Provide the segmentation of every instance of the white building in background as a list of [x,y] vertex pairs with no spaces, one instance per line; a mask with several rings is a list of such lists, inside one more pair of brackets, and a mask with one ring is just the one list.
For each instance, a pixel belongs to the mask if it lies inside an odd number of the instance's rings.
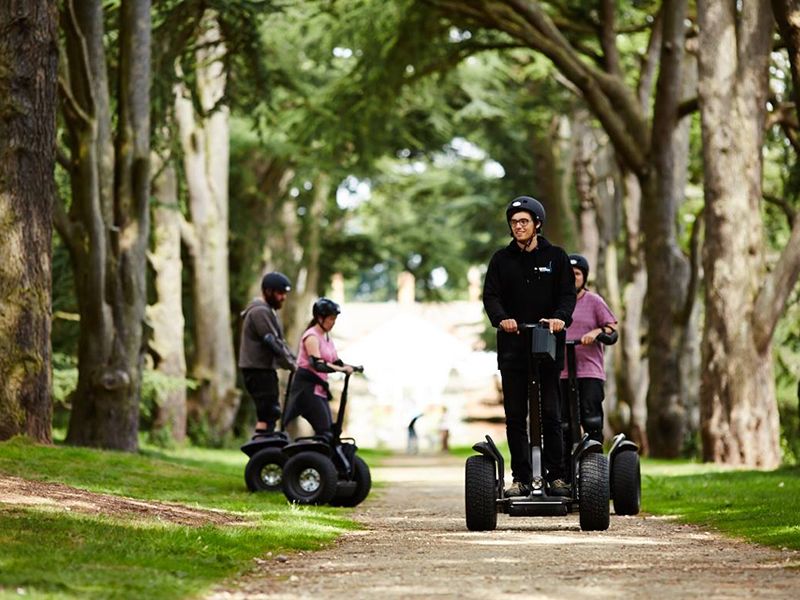
[[[467,445],[481,440],[486,433],[503,436],[502,422],[496,422],[502,411],[495,354],[480,350],[480,336],[483,326],[483,308],[479,300],[430,304],[414,303],[413,298],[413,278],[406,274],[401,282],[398,302],[376,303],[343,303],[342,312],[332,333],[341,357],[348,363],[364,365],[365,374],[352,377],[344,435],[352,436],[364,447],[406,448],[409,422],[417,415],[416,427],[421,452],[440,450],[442,429],[448,429],[450,445]],[[338,400],[341,378],[332,382],[333,399]],[[492,423],[474,419],[493,416]]]

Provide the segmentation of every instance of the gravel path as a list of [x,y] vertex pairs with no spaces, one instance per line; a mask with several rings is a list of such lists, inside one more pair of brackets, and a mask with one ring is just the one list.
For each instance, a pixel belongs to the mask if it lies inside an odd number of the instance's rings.
[[667,519],[653,516],[619,517],[612,514],[610,529],[604,532],[581,533],[576,514],[561,518],[511,518],[499,514],[497,531],[474,533],[466,531],[463,512],[463,460],[450,457],[397,457],[385,461],[383,467],[373,470],[373,478],[384,483],[354,514],[364,529],[345,534],[335,545],[323,551],[260,559],[255,569],[244,577],[219,587],[206,597],[210,600],[329,598],[359,599],[432,598],[512,598],[593,599],[630,597],[643,598],[800,598],[800,552],[770,549],[733,540]]

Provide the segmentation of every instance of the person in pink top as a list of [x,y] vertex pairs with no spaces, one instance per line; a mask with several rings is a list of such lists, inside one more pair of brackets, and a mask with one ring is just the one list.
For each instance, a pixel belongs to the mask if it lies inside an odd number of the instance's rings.
[[[589,437],[602,443],[603,439],[603,409],[605,373],[604,360],[604,346],[597,341],[597,337],[602,331],[609,334],[616,330],[617,320],[610,308],[600,295],[585,289],[589,271],[589,264],[586,258],[578,254],[571,254],[569,258],[574,271],[577,300],[570,325],[567,329],[567,340],[580,340],[580,345],[575,346],[577,379],[581,410],[580,419],[584,431]],[[566,363],[561,375],[562,402],[567,401],[567,372]],[[562,414],[568,414],[566,406],[562,406]]]
[[328,373],[335,372],[353,373],[353,367],[345,364],[338,358],[335,346],[330,336],[330,331],[334,326],[340,311],[339,305],[330,299],[322,297],[314,303],[312,311],[313,317],[301,338],[298,360],[298,367],[292,382],[284,423],[287,424],[300,415],[307,420],[314,429],[315,435],[330,439],[332,435],[332,416],[328,403],[331,398],[328,386]]

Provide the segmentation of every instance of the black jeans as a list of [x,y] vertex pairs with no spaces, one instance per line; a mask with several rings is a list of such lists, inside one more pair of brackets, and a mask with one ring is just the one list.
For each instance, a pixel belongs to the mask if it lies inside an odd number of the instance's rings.
[[274,430],[277,421],[281,415],[277,372],[273,369],[258,369],[244,368],[242,372],[245,387],[255,403],[258,420],[268,423],[266,428],[270,431]]
[[[532,471],[527,422],[528,413],[527,372],[520,370],[501,370],[507,438],[511,457],[512,478],[516,481],[531,483]],[[542,405],[543,465],[546,471],[546,480],[550,482],[565,477],[560,411],[559,370],[554,366],[545,366],[540,368],[540,386]]]
[[315,435],[323,437],[329,440],[333,437],[332,426],[333,422],[330,407],[327,398],[311,393],[300,393],[292,396],[285,419],[287,424],[300,415],[307,420],[314,430]]
[[[580,401],[580,413],[579,420],[584,432],[588,434],[590,439],[603,443],[603,408],[602,404],[604,399],[604,381],[596,378],[578,378],[577,385]],[[569,380],[563,378],[561,382],[562,390],[562,420],[566,422],[569,418],[568,395]],[[566,448],[571,448],[570,441],[565,433]]]

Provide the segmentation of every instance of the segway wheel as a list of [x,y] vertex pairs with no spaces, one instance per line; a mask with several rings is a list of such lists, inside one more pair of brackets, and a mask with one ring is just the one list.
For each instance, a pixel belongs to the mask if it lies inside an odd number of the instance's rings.
[[610,522],[610,512],[609,507],[610,497],[608,463],[607,457],[599,453],[588,453],[580,460],[578,488],[579,496],[579,519],[581,531],[603,531],[608,529]]
[[291,502],[299,504],[327,504],[333,499],[336,489],[338,476],[334,465],[330,458],[317,452],[301,452],[288,459],[283,469],[282,488],[287,499]]
[[245,469],[245,480],[247,487],[251,492],[268,491],[282,491],[282,474],[286,459],[280,448],[268,447],[259,451],[250,458]]
[[368,465],[357,455],[354,459],[354,480],[356,484],[355,491],[348,490],[345,495],[338,491],[330,502],[331,506],[351,507],[357,506],[367,498],[371,488],[371,474]]
[[641,492],[640,459],[637,452],[630,450],[621,452],[614,457],[611,468],[611,487],[614,510],[617,515],[636,515],[640,512]]
[[488,457],[483,455],[470,456],[466,461],[465,474],[465,492],[466,526],[471,531],[488,531],[496,529],[497,521],[496,496],[497,485],[495,474],[495,462]]

